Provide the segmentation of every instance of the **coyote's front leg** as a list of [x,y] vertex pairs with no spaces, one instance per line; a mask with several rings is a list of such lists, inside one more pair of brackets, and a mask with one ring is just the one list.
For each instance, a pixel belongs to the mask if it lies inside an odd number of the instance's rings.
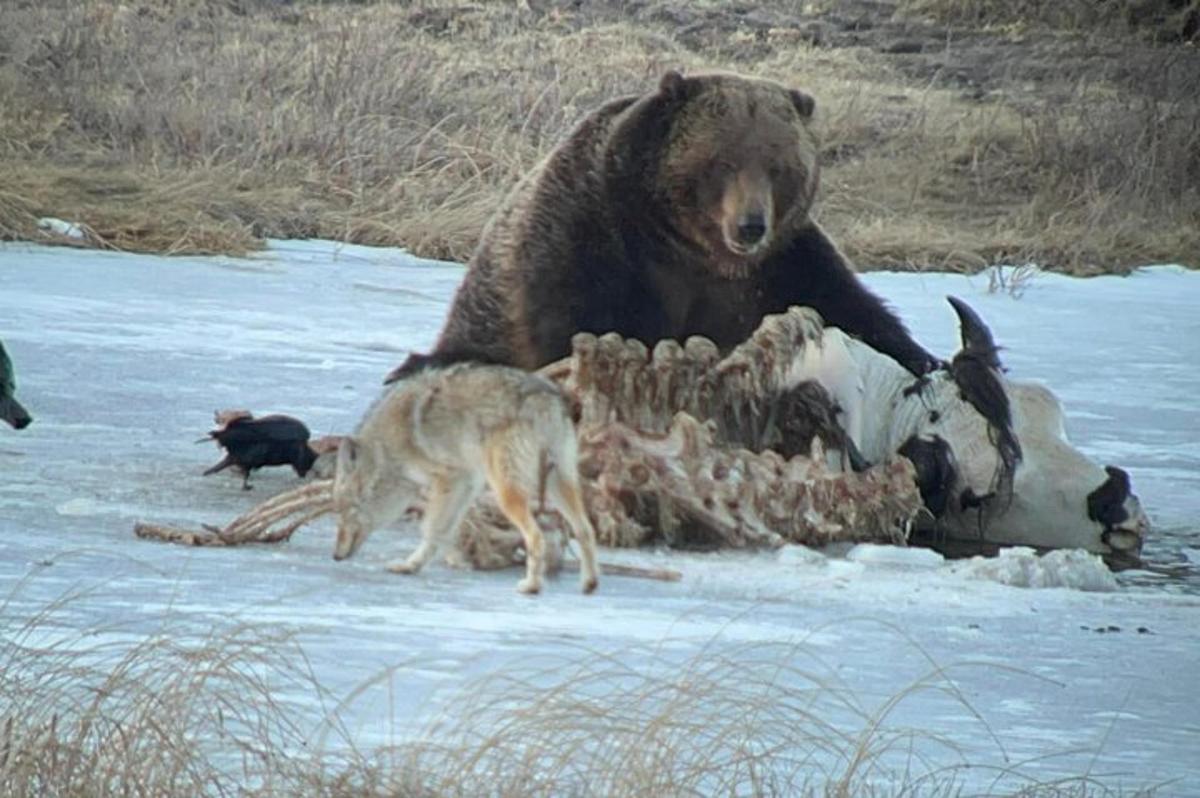
[[389,564],[386,570],[401,574],[413,574],[418,572],[437,552],[444,542],[452,537],[481,488],[478,478],[467,472],[445,475],[439,475],[431,481],[422,529],[422,540],[418,547],[407,559]]

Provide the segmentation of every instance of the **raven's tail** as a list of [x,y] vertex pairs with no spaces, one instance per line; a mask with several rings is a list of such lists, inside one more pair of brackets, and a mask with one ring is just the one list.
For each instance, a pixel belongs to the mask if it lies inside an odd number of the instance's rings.
[[204,471],[202,475],[206,476],[216,473],[235,464],[235,462],[231,455],[227,454],[220,462]]
[[0,400],[0,418],[18,430],[25,428],[34,420],[21,404],[14,397],[9,397],[4,399]]

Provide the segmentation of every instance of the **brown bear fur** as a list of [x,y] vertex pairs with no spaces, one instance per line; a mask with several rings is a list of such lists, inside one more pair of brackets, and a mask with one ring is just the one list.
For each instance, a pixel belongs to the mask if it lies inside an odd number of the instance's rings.
[[840,327],[920,375],[937,362],[911,338],[898,318],[857,280],[848,262],[809,215],[818,184],[817,141],[811,129],[813,98],[769,80],[725,74],[682,75],[668,71],[653,94],[613,100],[592,113],[516,187],[486,227],[432,354],[414,354],[388,377],[388,382],[425,366],[469,360],[535,369],[568,355],[573,333],[614,331],[652,345],[660,339],[704,335],[725,351],[748,338],[764,316],[800,304],[818,309],[828,324]]

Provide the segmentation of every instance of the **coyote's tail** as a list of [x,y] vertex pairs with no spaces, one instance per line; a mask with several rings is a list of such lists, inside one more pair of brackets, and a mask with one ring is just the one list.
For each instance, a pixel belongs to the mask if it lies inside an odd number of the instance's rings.
[[557,464],[546,449],[542,448],[539,453],[537,492],[537,504],[539,512],[544,512],[548,509],[546,501],[548,480],[551,473],[557,468]]
[[539,386],[539,390],[523,397],[520,416],[532,439],[538,442],[536,497],[538,507],[544,510],[554,506],[557,493],[555,489],[556,477],[564,477],[573,482],[576,478],[574,474],[578,457],[575,426],[559,389],[552,386],[547,390]]

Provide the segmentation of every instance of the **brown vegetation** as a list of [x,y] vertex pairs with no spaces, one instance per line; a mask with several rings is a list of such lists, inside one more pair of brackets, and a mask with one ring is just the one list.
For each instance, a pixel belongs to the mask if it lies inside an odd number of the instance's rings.
[[1047,26],[1070,31],[1105,29],[1111,34],[1138,34],[1157,42],[1182,42],[1200,40],[1200,0],[1066,0],[903,0],[907,8],[930,14],[942,20],[961,24],[993,26]]
[[974,0],[914,0],[738,3],[604,0],[583,5],[559,0],[483,3],[455,0],[368,3],[168,0],[21,0],[0,5],[0,237],[44,238],[35,221],[44,214],[82,223],[98,242],[124,249],[182,253],[247,251],[264,237],[319,236],[363,243],[401,245],[427,256],[465,259],[502,194],[587,111],[609,96],[645,90],[665,68],[720,67],[767,75],[808,89],[817,97],[826,166],[820,220],[858,264],[962,269],[1029,260],[1084,273],[1163,261],[1200,264],[1200,107],[1195,92],[1200,54],[1192,44],[1150,42],[1175,25],[1184,39],[1191,4],[1160,0],[1170,14],[1098,20],[1039,14],[1037,8],[1094,5]]
[[[203,632],[167,621],[151,636],[114,626],[75,634],[64,621],[90,594],[82,592],[24,614],[5,601],[0,608],[0,794],[14,798],[53,796],[324,796],[328,798],[604,795],[876,796],[960,795],[965,776],[995,778],[990,793],[1053,798],[1142,794],[1110,788],[1094,776],[1039,782],[1020,764],[1005,761],[1005,750],[956,685],[957,669],[932,665],[927,675],[883,702],[855,695],[814,652],[793,643],[714,646],[683,662],[655,646],[602,654],[584,649],[505,670],[468,685],[435,716],[390,729],[391,747],[356,747],[350,721],[364,705],[390,705],[409,664],[397,662],[344,695],[334,695],[316,679],[303,648],[277,626],[247,625]],[[993,763],[967,759],[963,742],[905,725],[895,715],[910,697],[924,693],[941,694],[958,727],[979,729],[977,750],[994,751]]]

